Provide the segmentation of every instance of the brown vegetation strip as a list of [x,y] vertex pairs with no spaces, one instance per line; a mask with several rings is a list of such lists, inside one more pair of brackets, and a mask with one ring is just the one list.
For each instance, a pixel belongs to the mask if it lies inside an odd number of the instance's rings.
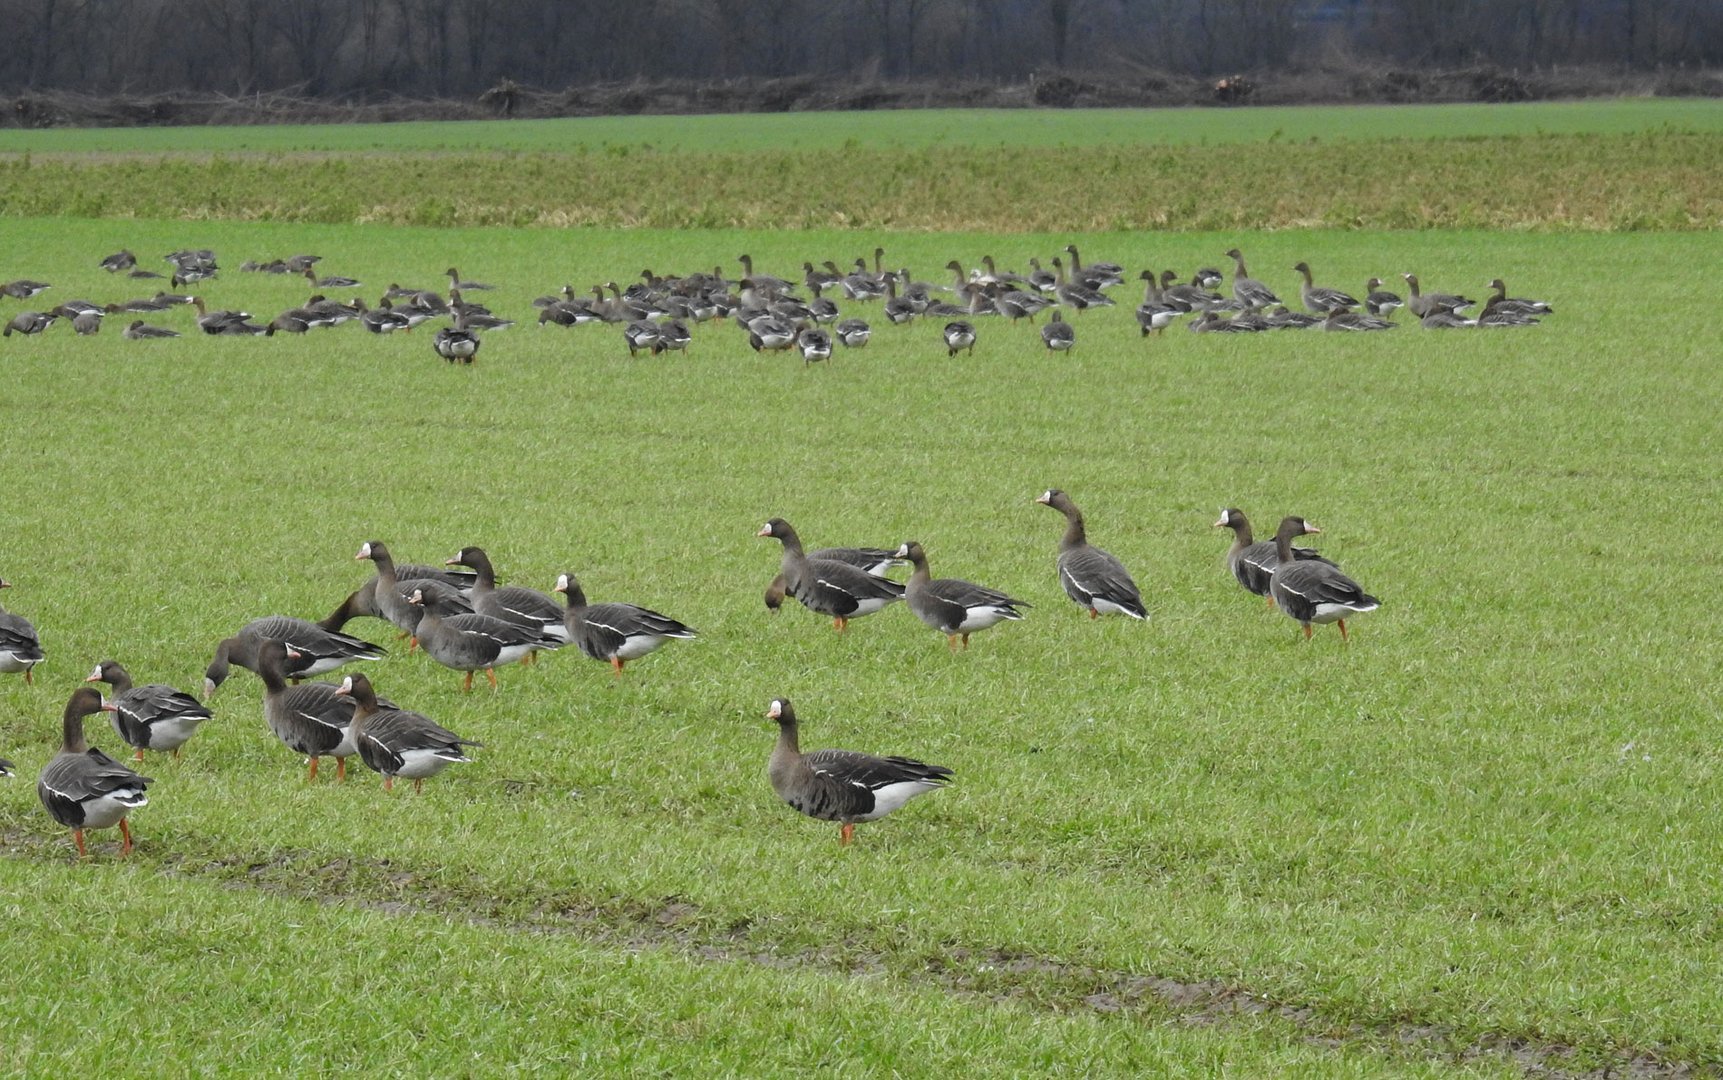
[[[703,961],[886,976],[932,983],[955,993],[1060,1012],[1086,1010],[1104,1014],[1141,1013],[1196,1025],[1214,1025],[1252,1017],[1284,1022],[1312,1045],[1366,1049],[1401,1058],[1459,1063],[1506,1060],[1537,1080],[1676,1080],[1723,1076],[1723,1063],[1675,1060],[1656,1048],[1585,1048],[1533,1035],[1492,1033],[1470,1038],[1449,1027],[1408,1018],[1390,1022],[1345,1021],[1327,1017],[1316,1006],[1277,1000],[1219,980],[1186,980],[1116,971],[1010,950],[952,946],[909,969],[863,941],[842,941],[827,948],[786,951],[760,945],[750,921],[707,911],[679,897],[594,899],[564,892],[506,904],[493,897],[428,884],[425,874],[390,862],[336,858],[312,852],[280,851],[264,856],[165,855],[157,863],[162,870],[190,880],[216,882],[286,898],[402,916],[434,917],[507,932],[568,935],[596,946],[630,951],[660,949]],[[56,860],[67,857],[63,838],[0,829],[0,857]]]
[[1723,135],[1663,132],[1644,135],[1566,135],[1116,148],[944,147],[907,151],[863,149],[700,154],[625,148],[574,154],[231,156],[78,161],[21,157],[0,160],[0,215],[480,226],[715,228],[829,228],[1006,233],[1133,230],[1396,229],[1467,228],[1608,231],[1723,228]]

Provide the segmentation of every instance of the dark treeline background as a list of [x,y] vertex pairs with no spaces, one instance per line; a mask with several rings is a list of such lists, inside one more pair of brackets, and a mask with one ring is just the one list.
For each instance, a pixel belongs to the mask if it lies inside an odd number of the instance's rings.
[[0,0],[8,47],[0,53],[0,90],[140,94],[187,90],[226,94],[289,90],[308,96],[363,99],[384,95],[473,96],[505,77],[545,89],[634,78],[726,79],[819,75],[833,78],[1015,80],[1062,71],[1129,76],[1154,72],[1201,76],[1351,63],[1427,68],[1487,64],[1529,71],[1561,65],[1601,65],[1624,71],[1723,65],[1723,2],[1704,0],[603,0]]

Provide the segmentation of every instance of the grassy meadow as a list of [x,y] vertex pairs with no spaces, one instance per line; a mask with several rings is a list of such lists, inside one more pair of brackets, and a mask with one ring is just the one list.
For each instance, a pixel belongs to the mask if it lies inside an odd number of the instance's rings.
[[[1059,230],[431,227],[386,223],[25,215],[8,202],[4,276],[54,281],[46,298],[115,300],[153,290],[95,269],[109,251],[215,247],[228,270],[201,289],[212,305],[269,314],[304,300],[303,281],[237,273],[239,262],[315,250],[325,272],[435,287],[445,266],[495,284],[498,313],[531,319],[530,298],[558,287],[736,262],[792,278],[804,259],[848,262],[877,246],[930,281],[949,258],[1020,267],[1076,241],[1087,259],[1190,271],[1240,244],[1255,275],[1292,297],[1300,258],[1328,285],[1417,271],[1428,288],[1479,294],[1494,275],[1558,308],[1543,326],[1511,331],[1138,336],[1127,287],[1117,308],[1076,316],[1078,348],[1050,358],[1032,327],[983,322],[974,356],[946,357],[936,322],[876,327],[873,342],[819,367],[751,351],[731,324],[699,326],[686,356],[630,360],[615,326],[492,333],[471,369],[442,365],[423,331],[379,338],[351,326],[295,337],[134,342],[53,331],[0,344],[5,606],[35,621],[49,655],[32,685],[0,678],[0,753],[21,767],[0,789],[0,909],[9,928],[0,1071],[182,1073],[227,1060],[255,1068],[486,1074],[519,1070],[790,1075],[843,1068],[868,1074],[1512,1075],[1535,1069],[1716,1073],[1723,1064],[1723,962],[1716,619],[1700,581],[1718,561],[1698,540],[1719,533],[1716,344],[1703,291],[1662,287],[1712,260],[1714,219],[1654,230],[1563,225],[1492,229],[1299,228],[1288,218],[1263,231],[1093,231],[1074,207]],[[366,669],[380,692],[486,745],[416,795],[370,775],[313,784],[261,723],[259,682],[237,671],[180,762],[151,756],[151,804],[132,816],[139,850],[120,864],[106,835],[83,866],[31,791],[73,686],[108,656],[144,680],[195,688],[217,640],[264,613],[321,617],[370,574],[352,553],[376,537],[413,562],[484,545],[508,582],[544,588],[571,570],[594,601],[634,601],[685,620],[702,633],[630,666],[623,678],[567,649],[473,694],[375,620],[348,627],[392,650]],[[781,550],[752,534],[773,514],[793,521],[810,545],[924,542],[934,571],[1006,590],[1036,606],[954,655],[899,604],[841,634],[792,602],[774,618],[759,600]],[[956,784],[858,831],[855,845],[777,802],[765,780],[773,696],[795,700],[805,744],[914,755],[956,769]],[[1331,627],[1308,642],[1225,572],[1221,506],[1243,507],[1265,536],[1284,512],[1321,524],[1320,547],[1384,602],[1343,645]],[[1032,498],[1063,486],[1142,586],[1151,621],[1091,620],[1060,593],[1052,564],[1063,521]],[[409,156],[397,161],[408,199],[433,186]],[[192,332],[189,309],[149,317]]]

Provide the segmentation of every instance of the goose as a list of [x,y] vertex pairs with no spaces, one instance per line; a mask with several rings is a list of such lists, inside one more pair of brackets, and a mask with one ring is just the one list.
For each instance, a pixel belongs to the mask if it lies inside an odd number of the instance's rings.
[[1032,606],[1005,594],[964,580],[947,578],[932,579],[923,545],[912,540],[904,543],[895,554],[896,558],[908,560],[914,568],[906,584],[905,600],[912,613],[926,625],[948,637],[948,648],[955,650],[960,638],[964,649],[968,648],[970,635],[1007,620],[1020,620],[1024,617],[1018,609]]
[[1499,296],[1492,296],[1486,303],[1484,309],[1474,321],[1475,325],[1482,327],[1526,326],[1539,324],[1540,319],[1524,311],[1504,303]]
[[826,749],[805,754],[800,751],[798,722],[789,698],[777,698],[771,702],[766,716],[779,722],[779,735],[769,760],[768,775],[775,794],[795,810],[818,820],[841,822],[840,845],[848,845],[853,839],[855,823],[878,820],[919,795],[945,786],[955,774],[952,769],[901,757],[882,757],[846,750]]
[[655,352],[660,338],[660,330],[658,324],[650,320],[642,319],[627,323],[623,331],[625,342],[631,357],[635,357],[640,349]]
[[534,589],[518,586],[497,587],[493,565],[487,553],[477,546],[466,546],[445,565],[470,567],[477,575],[468,598],[474,612],[531,629],[564,642],[570,640],[564,622],[563,605],[550,595]]
[[1492,280],[1487,287],[1495,291],[1491,301],[1498,311],[1529,316],[1553,314],[1553,308],[1547,302],[1535,300],[1508,298],[1506,294],[1507,288],[1503,280],[1499,277]]
[[1058,282],[1057,276],[1052,272],[1044,269],[1037,258],[1032,257],[1028,260],[1032,271],[1027,277],[1028,282],[1032,288],[1043,294],[1051,294],[1057,286]]
[[274,336],[277,332],[294,333],[306,333],[315,324],[302,317],[299,311],[287,311],[279,315],[268,324],[265,329],[265,336]]
[[142,761],[146,749],[170,752],[175,759],[180,757],[180,748],[194,735],[198,725],[212,717],[210,711],[190,695],[164,684],[134,686],[128,671],[116,661],[106,659],[84,681],[106,683],[111,687],[113,709],[111,719],[116,732],[122,740],[136,749],[135,760]]
[[283,745],[308,759],[307,782],[316,780],[321,757],[330,756],[336,760],[338,781],[345,781],[345,760],[354,753],[351,731],[352,702],[337,695],[337,686],[323,682],[311,682],[291,687],[286,682],[287,665],[300,659],[295,651],[281,641],[270,639],[258,643],[255,672],[264,684],[263,710],[265,722]]
[[1063,321],[1061,314],[1058,310],[1054,310],[1048,323],[1040,327],[1040,334],[1047,349],[1051,352],[1060,352],[1072,349],[1075,343],[1075,331],[1072,325]]
[[871,329],[867,321],[857,318],[850,318],[839,322],[834,329],[838,341],[847,348],[858,348],[865,347],[871,335]]
[[491,291],[495,289],[494,285],[473,281],[462,280],[457,268],[451,267],[444,272],[450,280],[452,289],[463,291]]
[[795,598],[812,612],[833,617],[835,630],[843,632],[850,620],[874,613],[903,597],[905,587],[888,579],[873,576],[864,570],[837,560],[811,558],[805,554],[797,532],[783,518],[772,518],[755,535],[779,539],[783,546],[781,573],[786,593]]
[[895,325],[906,325],[913,321],[925,308],[925,304],[919,306],[907,297],[900,297],[897,292],[895,277],[888,277],[886,283],[887,297],[883,306],[884,313],[889,322]]
[[53,287],[48,283],[24,279],[20,279],[0,285],[0,294],[16,299],[29,299]]
[[1410,294],[1405,304],[1411,313],[1421,319],[1435,312],[1442,311],[1456,312],[1475,305],[1475,301],[1458,295],[1441,293],[1421,293],[1419,281],[1415,274],[1407,273],[1402,275],[1408,286]]
[[1324,319],[1315,315],[1292,311],[1284,305],[1279,305],[1262,316],[1269,329],[1305,329],[1322,325]]
[[380,703],[367,676],[357,673],[346,677],[334,693],[351,699],[354,705],[350,735],[361,762],[384,777],[384,790],[391,790],[394,777],[412,779],[416,793],[422,791],[422,779],[436,775],[452,764],[471,762],[461,748],[484,745],[456,735],[423,715]]
[[429,582],[414,582],[418,586],[407,599],[408,603],[423,610],[417,629],[417,640],[431,658],[453,670],[466,672],[462,690],[470,692],[474,672],[483,669],[494,692],[499,688],[493,668],[520,660],[535,651],[559,647],[564,642],[541,631],[461,609],[451,604],[448,595],[434,596],[426,591]]
[[986,280],[1002,286],[1033,288],[1033,284],[1030,279],[1020,274],[1009,271],[1000,271],[996,268],[994,258],[990,255],[984,255],[981,260],[986,269]]
[[958,352],[967,349],[972,356],[976,337],[974,325],[966,320],[955,320],[947,323],[943,331],[943,337],[948,349],[948,357],[954,357]]
[[1219,269],[1211,267],[1197,269],[1193,276],[1193,283],[1201,288],[1211,290],[1217,288],[1223,280],[1223,275]]
[[1161,273],[1162,298],[1164,302],[1193,311],[1219,310],[1228,302],[1218,294],[1199,284],[1199,278],[1188,284],[1178,284],[1176,272],[1169,269]]
[[488,312],[482,312],[469,305],[458,313],[458,327],[466,330],[500,333],[516,325],[514,320],[498,317]]
[[14,316],[6,325],[0,336],[10,337],[14,332],[28,336],[42,333],[56,321],[57,317],[52,314],[32,311],[23,311]]
[[1233,277],[1233,293],[1236,300],[1245,307],[1266,306],[1280,303],[1279,298],[1263,283],[1249,276],[1242,253],[1236,247],[1229,250],[1226,254],[1235,261],[1235,269]]
[[1051,261],[1059,280],[1053,294],[1062,305],[1075,308],[1080,314],[1091,307],[1116,306],[1116,302],[1102,293],[1081,283],[1067,281],[1062,261],[1056,257]]
[[[23,673],[27,686],[33,682],[32,668],[46,658],[35,626],[21,616],[9,612],[0,605],[0,674]],[[0,589],[11,588],[11,583],[0,578]]]
[[779,351],[790,348],[796,342],[796,331],[793,326],[768,315],[763,315],[752,320],[747,324],[750,345],[756,352],[765,351]]
[[1077,248],[1073,245],[1067,245],[1064,249],[1071,257],[1071,273],[1072,279],[1090,288],[1098,291],[1104,288],[1122,284],[1124,271],[1120,265],[1113,263],[1093,263],[1086,267],[1082,264]]
[[0,778],[4,778],[9,779],[15,777],[15,767],[14,763],[6,759],[0,759]]
[[234,635],[220,642],[207,669],[202,696],[209,699],[229,675],[231,664],[257,672],[257,650],[265,640],[285,642],[294,652],[285,669],[287,676],[297,680],[323,674],[355,661],[380,659],[387,653],[383,647],[306,620],[282,615],[270,615],[250,621]]
[[84,717],[113,708],[95,689],[80,686],[69,698],[63,714],[62,748],[41,772],[36,790],[46,810],[58,823],[71,829],[80,859],[87,857],[84,833],[90,829],[104,829],[119,826],[123,838],[119,856],[127,856],[135,845],[125,818],[131,810],[147,805],[146,789],[154,780],[136,773],[85,742]]
[[[1233,529],[1234,539],[1226,554],[1226,564],[1241,586],[1254,595],[1265,597],[1267,606],[1273,608],[1274,600],[1270,590],[1270,581],[1280,561],[1275,541],[1255,541],[1252,527],[1243,512],[1235,508],[1223,508],[1213,527]],[[1319,553],[1310,548],[1291,548],[1294,558],[1298,560],[1323,560]]]
[[[744,253],[736,259],[744,268],[744,279],[753,283],[752,287],[764,291],[774,293],[785,293],[790,291],[790,283],[784,279],[756,272],[753,267],[751,255]],[[845,275],[837,274],[840,278]]]
[[302,273],[309,269],[322,260],[321,256],[313,254],[297,254],[284,259],[284,268],[290,272]]
[[128,250],[123,249],[118,252],[104,257],[99,264],[100,268],[110,273],[114,273],[123,270],[128,270],[136,266],[136,256]]
[[1426,329],[1443,329],[1472,327],[1477,325],[1477,320],[1464,318],[1454,310],[1443,308],[1438,308],[1428,312],[1420,320],[1420,324]]
[[840,310],[835,302],[821,295],[821,291],[817,285],[814,289],[814,297],[806,305],[812,318],[817,324],[828,325],[836,322],[840,315]]
[[1213,310],[1203,312],[1188,324],[1188,329],[1194,332],[1205,333],[1215,332],[1224,333],[1237,333],[1256,332],[1259,328],[1248,321],[1240,322],[1235,318],[1226,317]]
[[1063,513],[1069,523],[1061,541],[1057,565],[1060,582],[1066,593],[1073,601],[1088,609],[1092,619],[1103,613],[1118,613],[1140,620],[1148,617],[1137,586],[1120,561],[1111,554],[1088,543],[1083,515],[1066,493],[1059,489],[1049,489],[1034,501]]
[[402,568],[397,568],[387,547],[380,539],[364,542],[354,557],[356,561],[369,559],[376,565],[376,584],[374,588],[374,602],[377,615],[396,626],[410,640],[409,654],[419,645],[413,637],[424,612],[424,605],[414,605],[408,600],[415,590],[444,601],[452,611],[468,612],[473,609],[456,587],[451,586],[435,568],[428,568],[432,573],[420,576],[403,576]]
[[[808,560],[826,560],[840,562],[862,570],[872,576],[885,578],[892,567],[900,564],[901,560],[891,551],[875,548],[850,548],[837,547],[817,549],[807,554]],[[784,578],[781,572],[770,583],[765,594],[765,604],[770,613],[777,614],[787,591]]]
[[251,317],[250,313],[230,310],[209,311],[202,297],[192,296],[192,304],[198,311],[197,324],[204,333],[211,335],[264,335],[267,331],[267,327],[247,322]]
[[153,298],[139,298],[109,305],[106,310],[108,314],[131,313],[151,313],[168,310],[173,305],[169,302]]
[[1321,329],[1329,331],[1370,331],[1395,329],[1397,325],[1384,317],[1372,315],[1361,315],[1346,308],[1337,308],[1330,310],[1320,325]]
[[472,363],[472,358],[479,356],[479,333],[466,328],[467,320],[457,319],[454,326],[444,326],[431,337],[431,349],[451,363]]
[[1405,303],[1398,294],[1382,289],[1383,281],[1377,277],[1371,277],[1366,284],[1367,296],[1365,302],[1365,308],[1369,315],[1387,318]]
[[164,275],[147,269],[134,269],[128,272],[128,278],[135,279],[154,279],[158,280],[163,279]]
[[308,267],[303,270],[303,276],[312,283],[313,287],[326,288],[353,288],[360,287],[363,283],[359,280],[337,275],[319,277],[313,269]]
[[819,329],[806,329],[798,335],[797,344],[804,359],[804,366],[829,359],[832,352],[832,342],[829,334]]
[[[377,593],[379,579],[375,574],[358,589],[349,595],[336,610],[316,625],[331,631],[340,631],[351,619],[360,617],[385,618],[378,606]],[[467,595],[476,587],[476,572],[416,564],[398,564],[394,567],[398,582],[415,581],[428,579]]]
[[821,270],[814,267],[811,261],[804,261],[804,283],[808,289],[818,295],[822,289],[836,286],[845,275],[832,270]]
[[1306,640],[1312,636],[1312,624],[1337,623],[1344,642],[1348,639],[1345,618],[1376,610],[1380,600],[1365,593],[1358,584],[1326,559],[1299,559],[1291,541],[1298,535],[1319,534],[1321,530],[1298,515],[1283,518],[1276,535],[1278,565],[1270,579],[1270,595],[1281,611],[1301,624]]
[[1142,336],[1148,336],[1151,332],[1160,333],[1179,315],[1189,310],[1188,306],[1183,307],[1166,302],[1156,274],[1151,270],[1144,269],[1138,277],[1145,282],[1145,293],[1143,301],[1136,310],[1136,316]]
[[384,334],[410,330],[412,325],[408,316],[394,309],[392,302],[387,296],[380,300],[377,308],[362,309],[359,317],[362,326],[369,332],[376,334]]
[[566,602],[564,617],[567,637],[585,656],[611,664],[615,676],[620,677],[625,663],[651,653],[671,639],[691,639],[697,636],[696,631],[677,620],[648,609],[625,603],[589,604],[578,581],[571,573],[560,574],[552,591],[565,594]]
[[653,346],[654,355],[667,351],[685,351],[691,342],[691,331],[682,319],[672,319],[660,325],[658,341]]
[[1336,307],[1354,308],[1360,305],[1358,300],[1341,290],[1314,284],[1311,268],[1307,262],[1301,261],[1292,268],[1302,275],[1301,298],[1307,310],[1318,315],[1324,315],[1330,310]]

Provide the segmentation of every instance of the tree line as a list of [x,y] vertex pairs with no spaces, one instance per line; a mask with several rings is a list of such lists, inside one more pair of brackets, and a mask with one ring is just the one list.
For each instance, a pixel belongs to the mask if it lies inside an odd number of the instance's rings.
[[0,0],[9,46],[0,53],[0,90],[141,94],[186,90],[236,95],[285,90],[310,96],[364,100],[383,94],[467,98],[506,78],[545,89],[638,78],[722,79],[818,76],[841,80],[941,79],[1018,81],[1062,71],[1129,77],[1162,73],[1205,76],[1342,63],[1428,68],[1484,64],[1534,70],[1560,65],[1602,65],[1624,70],[1723,66],[1723,5],[1711,0],[627,0]]

